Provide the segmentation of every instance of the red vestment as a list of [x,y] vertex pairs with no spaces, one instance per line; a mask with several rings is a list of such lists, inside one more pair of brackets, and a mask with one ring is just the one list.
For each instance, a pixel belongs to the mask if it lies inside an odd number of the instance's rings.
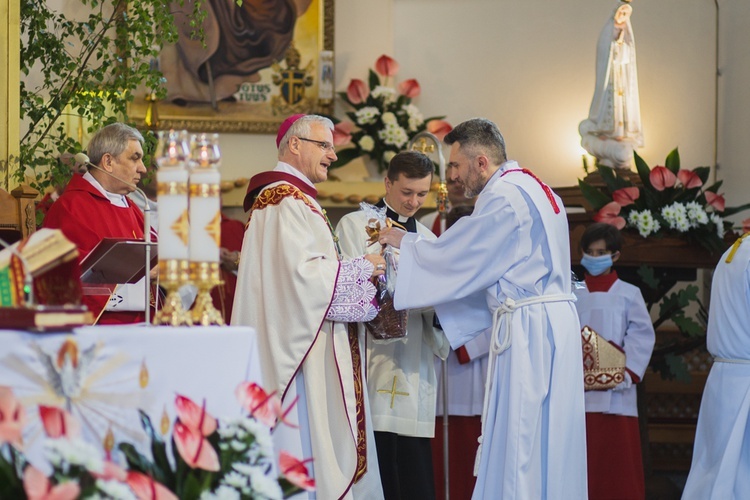
[[[126,198],[128,207],[119,207],[112,204],[109,199],[79,174],[75,174],[61,196],[49,209],[43,223],[43,227],[58,228],[79,248],[79,263],[104,238],[143,238],[144,217],[139,208]],[[141,322],[145,320],[145,311],[128,311],[114,312],[103,312],[97,324],[120,324]],[[105,295],[84,295],[83,302],[96,318],[104,308],[110,298]]]
[[[216,287],[212,290],[212,296],[214,307],[222,313],[226,324],[230,323],[237,279],[236,274],[221,267],[221,276],[224,285]],[[241,251],[244,236],[245,226],[242,222],[235,219],[227,218],[222,212],[221,217],[221,237],[220,246],[230,251]]]

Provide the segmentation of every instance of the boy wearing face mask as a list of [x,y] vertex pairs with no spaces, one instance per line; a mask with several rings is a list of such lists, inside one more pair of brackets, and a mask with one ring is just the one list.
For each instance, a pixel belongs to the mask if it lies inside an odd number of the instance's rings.
[[613,389],[585,391],[589,496],[591,500],[606,498],[645,499],[645,488],[637,413],[636,384],[641,380],[648,365],[655,342],[655,335],[651,319],[640,291],[637,287],[619,280],[612,266],[619,259],[622,240],[619,230],[610,224],[598,223],[588,226],[581,239],[580,246],[583,253],[581,264],[586,270],[585,278],[586,289],[573,290],[578,298],[576,305],[581,325],[588,325],[604,339],[620,347],[626,354],[625,380]]

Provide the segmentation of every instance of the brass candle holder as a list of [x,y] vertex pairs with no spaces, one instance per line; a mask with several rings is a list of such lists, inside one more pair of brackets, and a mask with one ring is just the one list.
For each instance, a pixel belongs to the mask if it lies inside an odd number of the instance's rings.
[[192,326],[193,322],[190,313],[183,308],[181,298],[178,291],[180,287],[189,282],[189,264],[188,260],[171,259],[159,261],[158,269],[160,280],[160,285],[164,287],[167,291],[163,306],[154,317],[153,324],[158,325],[181,326]]
[[198,289],[198,294],[191,310],[193,324],[199,324],[204,326],[215,325],[225,325],[222,314],[214,307],[212,298],[210,294],[211,290],[216,286],[222,284],[219,262],[190,262],[190,271],[191,281],[195,284]]

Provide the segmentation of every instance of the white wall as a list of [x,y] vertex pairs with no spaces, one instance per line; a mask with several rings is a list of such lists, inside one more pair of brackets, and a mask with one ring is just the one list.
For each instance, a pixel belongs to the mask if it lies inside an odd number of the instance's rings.
[[[586,117],[593,92],[596,41],[604,23],[618,5],[617,1],[581,0],[558,2],[519,0],[337,0],[336,5],[336,89],[344,91],[351,77],[365,78],[375,59],[384,52],[393,55],[401,65],[400,78],[416,77],[424,90],[416,102],[425,115],[446,114],[453,124],[471,117],[484,116],[496,121],[506,137],[509,154],[537,172],[553,186],[573,185],[583,174],[577,124]],[[640,152],[650,165],[661,163],[669,151],[678,145],[685,167],[713,164],[714,94],[714,4],[709,0],[662,0],[658,2],[635,2],[632,21],[637,47],[642,113],[647,144]],[[733,92],[744,101],[740,104],[725,94],[721,120],[741,122],[747,119],[744,78],[750,69],[746,64],[748,41],[743,29],[750,10],[742,1],[722,6],[722,45],[725,76],[722,93]],[[227,160],[224,174],[229,177],[266,168],[274,161],[272,137],[225,136],[223,144]],[[722,124],[721,177],[733,174],[733,162],[742,160],[728,151],[742,144],[742,128]],[[743,202],[741,194],[726,187],[729,204]]]

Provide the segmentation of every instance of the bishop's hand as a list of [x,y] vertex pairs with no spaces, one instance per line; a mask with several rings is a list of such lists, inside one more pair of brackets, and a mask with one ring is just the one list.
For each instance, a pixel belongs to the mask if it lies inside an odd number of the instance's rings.
[[406,233],[406,231],[393,227],[382,229],[379,236],[379,243],[386,245],[390,245],[395,248],[400,248],[401,243],[402,239]]
[[383,275],[386,267],[385,260],[383,257],[377,254],[365,254],[364,258],[373,264],[374,268],[370,278],[374,278]]

